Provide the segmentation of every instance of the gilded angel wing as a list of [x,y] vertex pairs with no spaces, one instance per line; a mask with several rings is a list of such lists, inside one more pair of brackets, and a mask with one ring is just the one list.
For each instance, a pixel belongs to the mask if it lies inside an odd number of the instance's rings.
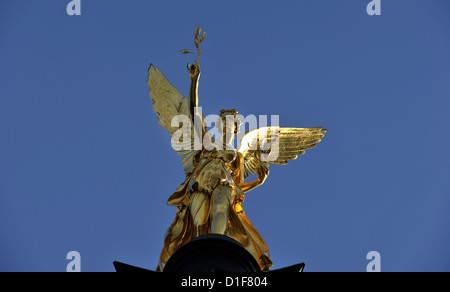
[[243,154],[244,164],[244,179],[250,174],[257,174],[257,169],[260,164],[268,168],[268,164],[286,165],[291,160],[295,160],[298,156],[304,154],[307,149],[314,148],[327,131],[321,127],[313,128],[292,128],[270,127],[264,127],[250,131],[241,137],[240,144],[238,151]]
[[[178,122],[174,128],[171,124],[175,117],[185,116],[186,120],[190,117],[189,104],[188,99],[181,94],[160,71],[159,69],[151,64],[148,73],[148,83],[150,97],[153,102],[152,106],[158,117],[158,121],[161,126],[170,133],[171,138],[175,132],[180,130]],[[190,127],[186,127],[192,132],[183,134],[189,134],[191,139],[178,143],[178,146],[190,146],[185,148],[185,150],[178,150],[177,154],[182,157],[183,167],[186,173],[192,172],[194,157],[198,151],[194,150],[194,137],[193,130],[194,128],[191,124]]]

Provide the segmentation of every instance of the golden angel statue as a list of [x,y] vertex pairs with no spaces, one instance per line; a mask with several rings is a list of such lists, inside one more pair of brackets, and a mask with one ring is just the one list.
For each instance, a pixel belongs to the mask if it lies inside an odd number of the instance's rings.
[[[200,68],[198,60],[192,65],[187,64],[191,82],[188,99],[181,94],[166,78],[157,67],[150,65],[148,76],[149,94],[153,102],[153,109],[157,113],[159,124],[170,133],[173,142],[175,136],[179,147],[173,147],[182,158],[186,179],[168,200],[168,205],[177,207],[176,217],[166,233],[157,271],[162,271],[169,258],[181,247],[193,239],[202,235],[214,233],[229,236],[237,241],[253,255],[262,270],[268,270],[272,265],[269,251],[262,237],[246,216],[242,205],[245,194],[263,184],[269,173],[269,164],[283,165],[305,153],[305,150],[315,147],[327,131],[321,128],[295,128],[265,127],[252,130],[241,137],[239,147],[235,148],[233,143],[241,125],[237,110],[221,110],[219,119],[215,124],[222,138],[215,141],[210,136],[204,122],[204,118],[198,110],[198,85],[200,74]],[[189,124],[188,131],[184,137],[189,137],[182,141],[178,140],[179,122],[176,117],[188,117],[184,122]],[[256,174],[258,179],[248,182],[244,181],[251,174]],[[200,33],[197,29],[196,39]]]

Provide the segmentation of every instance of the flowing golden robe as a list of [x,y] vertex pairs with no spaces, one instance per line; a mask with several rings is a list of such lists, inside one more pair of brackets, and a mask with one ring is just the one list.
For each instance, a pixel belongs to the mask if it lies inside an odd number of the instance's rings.
[[[168,200],[168,205],[174,206],[178,207],[176,217],[166,233],[164,244],[157,270],[162,271],[169,258],[176,250],[196,237],[198,233],[194,225],[191,210],[191,193],[199,191],[206,195],[203,203],[210,211],[214,204],[214,197],[213,193],[215,189],[221,186],[227,186],[232,190],[229,194],[228,224],[224,235],[231,237],[237,241],[252,254],[259,264],[262,270],[267,270],[272,266],[269,251],[262,237],[249,220],[245,214],[242,205],[244,198],[244,194],[240,187],[238,182],[242,182],[242,155],[238,152],[234,150],[203,150],[194,158],[194,168],[192,172],[188,174],[185,180]],[[202,227],[202,233],[206,234],[210,233],[211,221],[209,217]]]

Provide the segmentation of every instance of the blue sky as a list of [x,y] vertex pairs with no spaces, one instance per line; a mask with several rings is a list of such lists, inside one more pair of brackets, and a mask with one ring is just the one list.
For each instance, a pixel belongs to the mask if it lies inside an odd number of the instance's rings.
[[2,0],[0,4],[0,271],[66,271],[66,253],[73,250],[81,253],[81,271],[114,271],[112,261],[116,260],[151,269],[156,267],[166,231],[174,218],[176,209],[166,205],[166,200],[185,178],[180,159],[172,149],[167,132],[159,126],[149,98],[146,82],[148,65],[155,64],[186,97],[190,85],[185,63],[194,61],[194,56],[180,55],[179,49],[193,48],[193,34],[196,26],[201,25],[207,36],[202,48],[199,99],[204,114],[216,114],[223,108],[235,108],[244,115],[279,115],[281,127],[326,127],[328,132],[319,146],[285,166],[273,166],[264,186],[247,194],[244,207],[247,215],[264,238],[271,252],[274,268],[305,262],[305,271],[366,271],[367,253],[374,250],[381,254],[381,271],[450,271],[450,150],[450,32],[450,3],[446,0],[382,0],[382,16],[368,16],[365,9],[370,0],[310,1],[130,1],[82,0],[82,16],[68,16],[65,9],[70,0],[15,1]]

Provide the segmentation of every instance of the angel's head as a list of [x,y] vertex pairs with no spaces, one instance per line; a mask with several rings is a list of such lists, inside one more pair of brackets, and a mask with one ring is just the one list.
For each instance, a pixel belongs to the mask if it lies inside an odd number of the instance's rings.
[[242,121],[240,119],[238,115],[238,112],[234,109],[230,109],[232,110],[222,110],[220,111],[219,118],[215,125],[219,133],[226,134],[233,136],[239,133],[240,126],[242,125]]

